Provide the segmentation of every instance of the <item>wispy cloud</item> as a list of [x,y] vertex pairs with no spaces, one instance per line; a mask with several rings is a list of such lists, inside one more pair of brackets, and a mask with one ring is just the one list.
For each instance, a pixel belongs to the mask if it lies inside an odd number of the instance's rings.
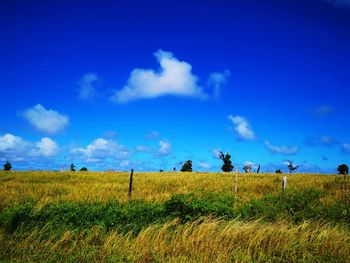
[[234,129],[239,139],[246,140],[255,140],[256,138],[256,136],[249,122],[243,117],[239,116],[235,116],[229,115],[228,118],[234,125],[235,126]]
[[311,114],[312,112],[313,116],[320,118],[325,117],[329,115],[334,111],[333,107],[326,105],[322,105],[317,107],[316,107],[312,109],[311,110]]
[[290,155],[294,155],[299,152],[299,148],[298,146],[294,146],[278,145],[272,145],[270,142],[266,140],[264,143],[271,153],[275,154]]
[[209,87],[213,87],[213,95],[214,99],[218,99],[221,93],[222,87],[226,84],[227,80],[230,75],[230,71],[229,70],[225,70],[222,72],[214,72],[209,75],[208,85]]
[[53,135],[58,133],[62,131],[67,127],[69,123],[69,119],[67,115],[62,114],[57,111],[50,109],[46,110],[41,104],[38,104],[33,107],[26,110],[21,114],[33,127],[42,132]]
[[323,0],[327,2],[328,2],[337,7],[345,7],[350,8],[350,0]]
[[93,73],[88,73],[84,74],[79,82],[79,98],[83,100],[89,100],[93,99],[96,95],[96,89],[95,85],[98,80],[98,78],[97,74]]
[[161,140],[160,142],[159,140],[159,145],[158,154],[163,156],[166,155],[170,154],[172,147],[170,142],[165,141]]
[[156,139],[160,137],[160,133],[157,131],[151,131],[145,135],[145,138],[149,140],[151,140]]
[[134,69],[131,73],[127,83],[121,90],[117,90],[111,98],[112,101],[119,103],[125,103],[131,101],[142,99],[151,99],[167,95],[186,96],[204,99],[208,97],[197,83],[197,77],[192,72],[192,66],[188,63],[177,59],[171,52],[167,52],[160,49],[154,55],[157,59],[160,65],[161,69],[157,71],[150,69]]
[[208,163],[203,161],[199,161],[201,162],[197,162],[199,163],[197,164],[200,169],[203,170],[209,170],[213,167]]
[[350,144],[348,143],[344,143],[346,142],[342,143],[341,148],[341,152],[346,154],[350,154]]
[[309,137],[305,139],[304,144],[309,147],[320,146],[324,146],[329,147],[340,144],[339,143],[339,141],[333,137],[328,135],[321,135],[318,137]]

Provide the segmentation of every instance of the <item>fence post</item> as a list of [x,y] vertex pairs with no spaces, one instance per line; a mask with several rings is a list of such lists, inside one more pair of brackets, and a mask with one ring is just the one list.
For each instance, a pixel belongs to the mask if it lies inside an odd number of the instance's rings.
[[133,176],[133,171],[135,170],[131,169],[131,171],[129,185],[128,197],[128,201],[132,200],[131,199],[132,190]]
[[285,191],[287,186],[287,176],[284,176],[282,182],[282,195]]
[[236,168],[235,177],[235,190],[234,188],[235,195],[235,199],[237,199],[238,185],[238,168]]

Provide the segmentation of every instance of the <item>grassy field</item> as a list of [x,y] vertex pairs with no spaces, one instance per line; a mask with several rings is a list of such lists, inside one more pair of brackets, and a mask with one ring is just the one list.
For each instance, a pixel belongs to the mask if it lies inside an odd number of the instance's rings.
[[282,195],[281,190],[282,175],[270,174],[238,174],[238,197],[234,198],[234,174],[218,173],[135,173],[132,200],[128,202],[129,173],[65,172],[0,172],[0,261],[50,262],[251,262],[350,262],[350,209],[349,190],[345,189],[343,177],[338,175],[302,174],[294,174],[288,175],[287,191]]

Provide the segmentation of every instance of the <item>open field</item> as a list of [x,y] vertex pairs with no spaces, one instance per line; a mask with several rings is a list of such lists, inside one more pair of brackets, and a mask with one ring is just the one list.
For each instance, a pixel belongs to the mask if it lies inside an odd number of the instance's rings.
[[1,172],[0,177],[0,252],[0,260],[35,262],[43,261],[54,262],[60,261],[71,262],[278,262],[350,262],[350,211],[349,190],[344,189],[343,177],[338,175],[302,174],[294,174],[288,175],[287,191],[281,195],[281,183],[283,175],[269,174],[239,174],[238,183],[238,198],[234,199],[234,174],[218,173],[135,173],[132,197],[132,201],[128,202],[129,173],[65,172]]

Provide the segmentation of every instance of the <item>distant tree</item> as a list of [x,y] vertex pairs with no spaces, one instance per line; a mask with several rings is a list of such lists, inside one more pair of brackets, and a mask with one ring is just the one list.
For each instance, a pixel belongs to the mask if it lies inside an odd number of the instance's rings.
[[245,165],[243,168],[246,173],[250,173],[252,169],[251,165]]
[[337,170],[339,174],[347,175],[349,173],[349,169],[347,165],[346,164],[342,164],[338,166]]
[[173,169],[174,173],[176,171],[176,167],[174,167]]
[[8,160],[4,165],[4,170],[6,171],[10,171],[12,168],[12,166],[10,162]]
[[159,172],[164,172],[164,170],[162,169],[160,169]]
[[233,170],[233,166],[231,161],[230,158],[231,160],[231,155],[228,153],[225,154],[221,151],[220,150],[219,157],[223,162],[222,168],[221,166],[222,171],[227,172],[231,172]]
[[281,169],[277,169],[275,172],[275,173],[282,174],[282,173]]
[[192,172],[192,162],[191,160],[188,160],[182,165],[181,172]]
[[292,161],[288,160],[290,161],[287,161],[288,165],[287,163],[288,170],[289,168],[290,173],[292,173],[292,171],[296,170],[299,166],[294,165]]
[[82,171],[87,171],[89,170],[85,167],[83,167],[79,170]]
[[77,171],[75,169],[75,165],[72,163],[70,166],[70,171]]
[[260,171],[260,163],[257,169],[256,173],[259,173]]

